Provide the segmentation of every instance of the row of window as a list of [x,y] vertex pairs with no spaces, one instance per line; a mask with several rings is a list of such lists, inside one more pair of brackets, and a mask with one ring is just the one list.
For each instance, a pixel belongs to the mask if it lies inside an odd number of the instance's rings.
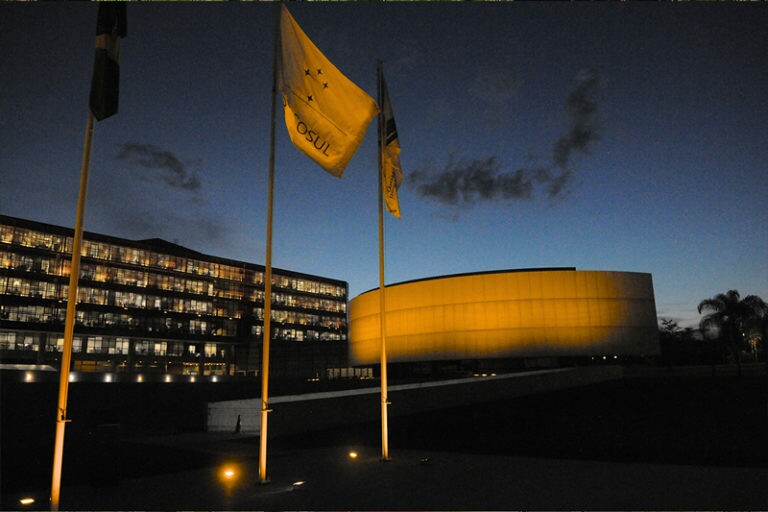
[[346,335],[344,334],[332,332],[320,332],[312,330],[303,331],[295,329],[289,330],[289,332],[282,332],[278,329],[276,337],[279,339],[297,341],[342,341],[346,340]]
[[60,235],[49,234],[27,229],[5,225],[0,225],[0,243],[2,243],[32,247],[43,248],[57,252],[67,252],[71,253],[72,247],[72,238]]
[[[118,328],[162,334],[187,334],[211,336],[237,336],[237,322],[229,319],[218,319],[214,322],[204,320],[199,318],[181,319],[166,317],[138,317],[125,313],[117,313],[97,311],[76,310],[76,325],[97,328]],[[0,305],[0,320],[30,323],[64,323],[66,315],[66,308],[31,305]]]
[[[155,267],[174,270],[192,274],[226,278],[239,275],[242,269],[233,268],[225,265],[183,257],[170,255],[139,249],[88,240],[84,240],[81,249],[81,256],[104,260],[148,267]],[[71,237],[41,232],[29,229],[4,225],[0,225],[0,242],[15,245],[45,249],[61,253],[71,253],[73,241]],[[259,272],[253,274],[254,282],[257,282]]]
[[366,380],[374,378],[373,368],[369,367],[345,367],[341,368],[326,368],[326,377],[330,379],[345,378],[353,378]]
[[[78,302],[84,303],[156,310],[166,310],[180,312],[189,312],[201,314],[210,314],[214,313],[221,316],[240,316],[240,303],[227,301],[216,301],[216,307],[211,300],[207,300],[167,297],[81,286],[78,290]],[[0,276],[0,295],[12,295],[62,300],[67,299],[68,285],[32,279]],[[296,296],[277,292],[273,297],[273,304],[325,311],[346,312],[346,303],[313,297]],[[250,298],[255,301],[263,301],[264,293],[260,291]]]
[[[228,318],[211,320],[202,318],[138,317],[125,312],[119,313],[87,310],[76,310],[76,324],[95,328],[135,330],[161,334],[187,334],[207,336],[237,336],[238,320]],[[30,323],[64,323],[66,314],[66,308],[35,305],[0,305],[0,320]],[[275,323],[297,325],[341,331],[345,326],[343,319],[325,316],[272,310],[272,318]],[[263,321],[263,311],[259,311],[258,318]],[[290,339],[297,339],[294,335]]]
[[85,263],[81,267],[80,278],[97,282],[112,283],[143,288],[156,288],[181,292],[210,295],[215,294],[213,282],[204,280],[164,274],[141,270],[116,268],[110,266]]
[[[209,295],[214,295],[214,284],[210,281],[163,274],[148,271],[116,268],[103,265],[97,265],[84,262],[80,269],[80,279],[90,281],[119,284],[144,288],[151,288]],[[36,256],[0,251],[0,268],[43,273],[54,276],[68,277],[70,273],[71,260],[67,259]]]
[[170,311],[184,313],[207,314],[214,314],[213,302],[209,300],[202,300],[174,297],[146,295],[138,293],[118,291],[85,287],[78,289],[78,303],[82,303],[144,309],[159,311]]
[[[272,320],[282,323],[287,323],[299,325],[307,325],[337,330],[342,329],[345,325],[344,319],[337,317],[302,313],[291,311],[276,310],[272,309],[271,314]],[[264,316],[264,312],[262,308],[254,308],[253,312],[256,318],[263,321]]]
[[[243,285],[236,283],[223,283],[215,288],[212,282],[178,277],[142,271],[112,268],[101,265],[84,264],[81,270],[81,279],[99,282],[113,282],[117,284],[147,288],[154,288],[241,300],[243,299]],[[66,299],[68,286],[32,279],[0,276],[0,294],[5,294],[58,299]],[[272,294],[273,304],[312,309],[340,312],[346,311],[346,302],[336,300],[277,292]],[[36,269],[51,275],[63,275],[54,268],[54,260],[9,253],[0,252],[0,268],[20,268],[19,265],[30,270]],[[109,292],[105,289],[98,292],[94,289],[87,293],[87,300],[81,292],[85,287],[80,288],[79,300],[91,303],[141,307],[152,309],[172,309],[167,306],[153,306],[160,298],[147,297],[146,306],[140,304],[140,294],[132,294],[134,298],[128,299],[126,303],[115,304],[106,297]],[[245,299],[254,302],[264,302],[264,291],[255,288],[245,287]],[[200,305],[204,309],[199,311],[193,308],[193,312],[210,313],[210,308]],[[62,262],[57,262],[58,268],[62,269]],[[196,301],[201,304],[211,304],[204,301]],[[66,269],[68,274],[69,266],[67,262]],[[174,307],[175,311],[183,311]]]
[[[250,269],[166,254],[94,241],[84,240],[80,255],[100,260],[123,263],[145,267],[154,267],[189,274],[213,277],[248,284],[263,284],[264,278],[263,272]],[[8,244],[47,249],[58,253],[71,254],[72,238],[6,225],[0,225],[0,242]],[[273,284],[280,287],[316,294],[344,297],[346,293],[345,287],[318,281],[282,276],[273,276]],[[37,265],[41,271],[49,272],[41,267],[51,265],[51,260],[41,259],[37,264],[32,257],[28,261],[6,266],[6,268],[19,268],[27,265],[31,271]],[[68,275],[69,262],[66,266]],[[3,262],[0,256],[0,267]]]
[[[342,341],[346,340],[346,335],[341,333],[335,332],[296,329],[296,328],[276,326],[272,328],[273,333],[271,337],[276,340],[291,341]],[[261,337],[263,332],[263,327],[259,325],[252,326],[251,334],[255,337]]]
[[[187,354],[193,356],[201,355],[208,358],[217,357],[225,358],[230,347],[226,344],[208,343],[188,343],[169,341],[162,341],[122,337],[98,336],[74,336],[72,340],[74,353],[117,355],[129,355],[131,344],[133,344],[133,354],[140,355],[171,356],[179,357]],[[0,331],[0,350],[39,351],[44,342],[46,352],[62,352],[64,341],[62,336],[49,337],[39,334],[21,333],[4,331]]]
[[[230,319],[242,317],[242,312],[236,304],[228,302],[214,302],[174,297],[147,296],[130,292],[97,289],[88,287],[78,289],[78,303],[111,306],[169,312],[190,313],[201,315],[213,315]],[[278,322],[325,327],[335,329],[340,329],[347,325],[343,317],[273,309],[271,313],[272,319]],[[1,318],[16,321],[41,321],[45,322],[58,320],[60,315],[65,311],[63,307],[55,308],[38,305],[16,306],[7,305],[2,308],[5,313]],[[27,296],[47,298],[59,298],[52,283],[34,281],[30,283],[25,282],[21,288],[22,295]],[[263,307],[254,307],[251,314],[260,320],[263,320]],[[135,313],[125,313],[120,316],[130,319],[136,318]],[[2,293],[2,278],[0,278],[0,293]],[[103,315],[116,316],[112,313],[103,313]],[[38,320],[24,320],[32,317]],[[15,294],[15,290],[6,293]],[[86,314],[82,310],[78,314]]]
[[[234,282],[220,281],[215,287],[212,281],[163,274],[141,270],[116,268],[104,265],[86,263],[81,264],[80,278],[84,280],[145,288],[153,288],[228,298],[240,300],[244,298],[253,301],[263,301],[264,294],[263,290],[250,287],[243,287],[243,282]],[[70,272],[70,260],[27,255],[0,251],[0,268],[38,272],[56,276],[68,276]],[[343,297],[343,288],[341,294],[321,288],[318,283],[304,280],[290,279],[286,277],[275,276],[272,283],[277,287],[287,288],[309,293],[331,295]],[[291,300],[301,300],[300,298],[289,294],[283,294]],[[336,302],[322,299],[314,299],[331,304]]]
[[[239,318],[242,316],[242,304],[231,301],[217,301],[150,295],[82,286],[78,290],[78,303],[113,306],[131,308],[211,315]],[[0,295],[13,295],[60,300],[67,299],[68,286],[45,281],[0,276]],[[298,297],[288,294],[273,294],[273,305],[279,305],[334,312],[345,312],[346,303],[309,297]],[[294,323],[317,323],[309,318],[318,316],[299,313],[294,313],[305,318]],[[254,313],[260,315],[262,308],[254,308]]]
[[[148,295],[137,293],[111,290],[81,286],[78,290],[78,303],[114,306],[123,307],[202,314],[213,314],[214,310],[213,302],[209,300],[203,300],[173,297]],[[50,282],[11,277],[9,278],[0,276],[0,295],[16,295],[26,297],[63,300],[68,298],[68,285],[62,285]],[[232,316],[227,313],[221,316]]]
[[[346,312],[346,302],[342,301],[330,300],[317,297],[305,296],[300,296],[283,293],[272,293],[272,305],[278,305],[332,312]],[[263,303],[263,294],[261,300]]]

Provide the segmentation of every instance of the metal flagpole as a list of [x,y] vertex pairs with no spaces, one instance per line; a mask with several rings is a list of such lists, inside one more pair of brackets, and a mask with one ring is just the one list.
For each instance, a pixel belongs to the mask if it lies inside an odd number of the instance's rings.
[[269,408],[268,398],[269,370],[269,354],[271,334],[272,257],[272,238],[273,216],[275,141],[277,82],[278,51],[280,51],[280,15],[281,5],[278,1],[275,5],[275,25],[271,114],[268,187],[265,270],[264,318],[263,329],[261,384],[260,442],[259,463],[259,483],[268,483],[266,464],[267,460],[267,428]]
[[383,189],[382,164],[382,152],[384,148],[383,131],[383,109],[381,109],[382,97],[382,63],[379,59],[377,63],[377,99],[381,110],[378,117],[378,139],[379,143],[378,154],[378,222],[379,244],[379,286],[380,320],[381,353],[380,358],[381,386],[381,445],[382,451],[381,456],[382,460],[389,460],[388,431],[388,417],[387,368],[386,340],[385,303],[384,250]]
[[62,353],[56,423],[53,469],[50,498],[52,511],[59,510],[61,477],[62,471],[65,425],[70,421],[67,417],[67,401],[77,297],[84,214],[94,126],[94,117],[89,107],[87,117],[76,218],[74,233],[66,315],[65,319],[64,342]]

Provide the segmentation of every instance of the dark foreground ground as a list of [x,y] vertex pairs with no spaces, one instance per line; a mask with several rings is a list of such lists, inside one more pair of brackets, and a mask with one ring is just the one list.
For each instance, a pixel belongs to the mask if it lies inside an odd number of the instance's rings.
[[[351,425],[345,428],[290,437],[270,437],[268,462],[269,484],[257,485],[259,438],[233,434],[120,432],[107,427],[66,447],[61,510],[374,510],[542,509],[659,510],[768,510],[768,380],[765,376],[673,377],[635,377],[578,388],[400,418],[390,418],[390,461],[381,462],[379,423]],[[50,482],[50,453],[38,453],[26,460],[18,456],[21,446],[30,446],[30,439],[9,440],[3,435],[3,509],[20,509],[18,495],[33,493],[39,500],[33,507],[46,508]],[[234,464],[238,475],[226,485],[216,475],[224,463]],[[352,449],[360,454],[355,460],[347,456]]]

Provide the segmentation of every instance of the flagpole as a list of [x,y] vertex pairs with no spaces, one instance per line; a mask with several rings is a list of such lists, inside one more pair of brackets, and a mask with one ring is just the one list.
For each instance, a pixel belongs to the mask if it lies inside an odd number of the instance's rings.
[[62,352],[57,410],[52,480],[50,498],[52,511],[59,510],[61,478],[63,459],[65,427],[67,422],[72,421],[67,418],[67,401],[77,297],[83,225],[94,125],[94,117],[89,107],[87,118],[81,170],[80,184],[73,241],[67,307],[65,320],[64,343]]
[[[380,356],[381,390],[381,460],[389,460],[388,431],[388,398],[386,339],[385,303],[384,242],[383,195],[382,160],[382,153],[384,148],[383,133],[383,110],[381,110],[378,117],[378,222],[379,244],[379,288],[381,352]],[[382,62],[377,60],[377,97],[378,103],[381,109],[382,97]]]
[[275,24],[272,93],[270,137],[268,187],[267,216],[265,267],[265,283],[262,355],[260,433],[259,472],[259,483],[268,483],[267,470],[267,430],[269,407],[268,399],[269,369],[269,358],[271,334],[271,305],[272,283],[272,250],[274,175],[277,78],[278,52],[280,48],[280,3],[275,3]]

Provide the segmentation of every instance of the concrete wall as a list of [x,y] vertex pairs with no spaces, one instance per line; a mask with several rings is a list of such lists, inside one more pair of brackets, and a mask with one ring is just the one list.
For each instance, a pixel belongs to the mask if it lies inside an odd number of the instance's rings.
[[[392,417],[532,394],[622,378],[623,370],[618,366],[596,366],[538,371],[403,385],[390,386],[388,391],[389,413]],[[274,397],[270,399],[269,430],[270,436],[287,435],[329,428],[336,426],[379,420],[380,416],[380,389],[375,387],[355,390]],[[258,433],[260,428],[260,398],[208,403],[207,431],[234,432],[240,417],[240,432]]]

